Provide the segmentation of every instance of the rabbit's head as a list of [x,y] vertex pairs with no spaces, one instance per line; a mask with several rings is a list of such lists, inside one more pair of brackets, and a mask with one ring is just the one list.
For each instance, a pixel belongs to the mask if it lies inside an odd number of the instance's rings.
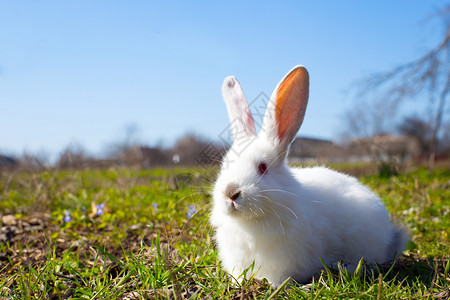
[[233,145],[224,157],[219,175],[214,188],[214,207],[211,220],[213,224],[220,225],[221,219],[230,217],[245,220],[271,216],[281,217],[277,212],[282,211],[289,213],[289,209],[280,209],[280,205],[286,207],[285,197],[293,185],[297,187],[298,183],[293,177],[285,162],[290,144],[295,137],[303,121],[308,99],[309,89],[309,78],[307,70],[301,66],[296,66],[282,79],[275,89],[269,101],[259,134],[256,133],[254,120],[239,82],[232,76],[226,78],[223,84],[222,91],[230,119],[233,137]]

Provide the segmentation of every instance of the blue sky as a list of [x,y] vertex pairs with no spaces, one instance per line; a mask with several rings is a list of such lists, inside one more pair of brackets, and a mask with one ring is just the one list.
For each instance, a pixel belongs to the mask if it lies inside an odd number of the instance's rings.
[[133,123],[138,129],[138,139],[149,146],[161,143],[168,145],[187,132],[193,132],[214,140],[229,124],[221,93],[221,83],[227,75],[236,75],[249,101],[262,92],[270,95],[277,82],[296,64],[306,65],[310,74],[310,101],[300,135],[336,139],[343,127],[343,114],[352,104],[347,90],[353,82],[372,72],[385,70],[419,56],[436,43],[439,36],[440,24],[424,22],[425,18],[445,6],[447,1],[428,0],[424,1],[213,1],[208,2],[178,1],[0,1],[0,120],[0,153],[20,155],[24,152],[46,152],[54,156],[68,145],[80,144],[91,154],[101,154],[109,145],[124,138],[125,128]]

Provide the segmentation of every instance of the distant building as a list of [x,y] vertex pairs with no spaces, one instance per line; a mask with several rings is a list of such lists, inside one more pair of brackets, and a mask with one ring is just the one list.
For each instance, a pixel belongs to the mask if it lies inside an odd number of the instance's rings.
[[290,149],[289,156],[289,160],[294,163],[317,163],[340,162],[345,160],[347,153],[345,149],[331,141],[319,139],[311,138],[303,138],[297,137],[292,143]]
[[172,164],[172,156],[168,153],[161,149],[152,147],[142,146],[135,146],[123,150],[119,155],[118,160],[122,163],[126,165],[133,166],[137,166],[145,168],[166,166]]
[[406,136],[382,135],[376,135],[376,136],[369,138],[356,139],[351,142],[349,146],[349,152],[353,158],[356,158],[360,160],[388,160],[394,157],[402,161],[409,161],[416,158],[420,155],[420,147],[416,139],[412,137]]
[[405,136],[379,135],[370,138],[356,139],[352,141],[347,146],[337,145],[331,141],[312,138],[296,138],[291,145],[289,155],[289,160],[293,163],[328,163],[351,162],[363,162],[387,160],[395,158],[401,161],[409,161],[415,159],[420,153],[420,149],[418,143],[414,138]]

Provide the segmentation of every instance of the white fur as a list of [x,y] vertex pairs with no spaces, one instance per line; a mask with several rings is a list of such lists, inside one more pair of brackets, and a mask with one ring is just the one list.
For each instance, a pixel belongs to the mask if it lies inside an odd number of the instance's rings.
[[[393,259],[395,252],[400,253],[403,249],[403,244],[394,242],[399,229],[391,223],[389,215],[380,199],[372,192],[354,178],[323,167],[307,168],[289,168],[286,163],[287,145],[283,145],[276,137],[271,137],[264,133],[257,135],[249,135],[248,130],[241,136],[236,136],[233,146],[224,158],[213,192],[214,204],[210,221],[216,230],[215,238],[218,246],[220,258],[225,269],[236,278],[254,262],[258,277],[265,278],[274,285],[279,285],[289,277],[299,281],[307,281],[322,268],[321,258],[327,266],[336,266],[338,261],[343,261],[350,270],[354,269],[361,258],[368,262],[382,263]],[[225,191],[230,183],[239,187],[239,197],[232,201]],[[268,164],[268,172],[262,175],[258,173],[258,165],[261,161]],[[279,125],[265,120],[263,126],[268,126],[272,130]],[[300,113],[306,109],[305,99],[293,100],[304,106]],[[276,92],[273,101],[278,104]],[[298,94],[293,93],[292,97],[299,98]]]

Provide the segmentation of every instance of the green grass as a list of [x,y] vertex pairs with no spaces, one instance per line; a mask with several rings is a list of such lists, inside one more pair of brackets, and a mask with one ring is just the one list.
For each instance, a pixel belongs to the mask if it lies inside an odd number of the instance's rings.
[[[444,298],[450,296],[449,260],[450,256],[450,171],[446,169],[419,169],[390,177],[373,175],[362,177],[362,181],[372,187],[382,198],[395,221],[408,227],[411,233],[412,240],[403,258],[391,267],[367,268],[362,264],[355,275],[349,274],[342,266],[335,270],[326,269],[308,285],[287,284],[275,290],[266,281],[252,278],[236,285],[221,268],[208,223],[208,214],[211,204],[210,192],[216,170],[192,169],[133,170],[125,169],[70,171],[47,171],[39,173],[0,173],[0,213],[4,222],[0,224],[0,298],[19,299],[163,299],[167,298],[180,299],[228,298],[233,299],[399,299]],[[97,210],[97,204],[105,204],[103,212]],[[70,221],[64,219],[70,212]]]

